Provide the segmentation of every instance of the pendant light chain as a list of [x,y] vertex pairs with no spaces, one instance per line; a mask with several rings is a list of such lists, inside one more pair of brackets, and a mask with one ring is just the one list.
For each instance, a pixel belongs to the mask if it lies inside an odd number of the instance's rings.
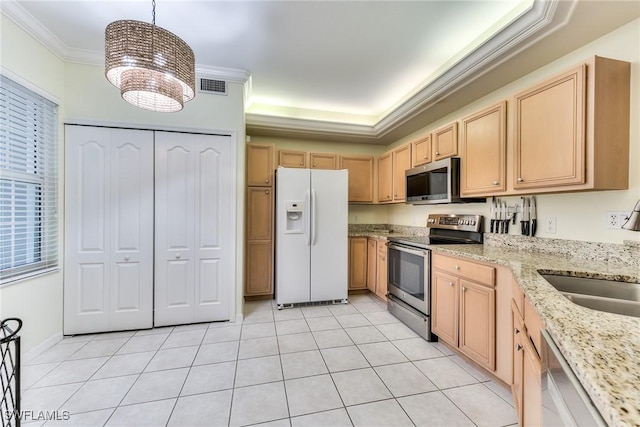
[[155,27],[155,15],[156,1],[154,0],[152,0],[152,23]]

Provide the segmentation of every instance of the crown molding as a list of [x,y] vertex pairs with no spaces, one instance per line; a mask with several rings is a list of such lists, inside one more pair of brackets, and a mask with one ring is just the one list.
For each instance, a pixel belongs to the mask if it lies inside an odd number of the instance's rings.
[[205,66],[196,64],[196,73],[198,77],[224,81],[244,84],[248,82],[250,78],[250,73],[244,70],[240,69],[225,68],[221,67]]
[[46,47],[54,54],[65,61],[69,47],[63,42],[14,0],[2,0],[0,3],[0,12],[35,39]]

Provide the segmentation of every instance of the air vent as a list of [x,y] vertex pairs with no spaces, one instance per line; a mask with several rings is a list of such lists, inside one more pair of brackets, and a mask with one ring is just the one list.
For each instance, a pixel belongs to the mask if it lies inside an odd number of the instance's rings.
[[206,93],[223,95],[227,95],[227,86],[226,81],[209,79],[202,78],[200,81],[200,88],[199,92]]

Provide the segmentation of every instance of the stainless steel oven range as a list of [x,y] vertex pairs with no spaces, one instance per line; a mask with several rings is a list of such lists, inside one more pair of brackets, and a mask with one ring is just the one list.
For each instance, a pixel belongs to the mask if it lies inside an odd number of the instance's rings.
[[443,244],[482,244],[483,217],[479,215],[429,214],[427,222],[429,229],[429,235],[425,237],[388,237],[388,311],[428,341],[436,341],[437,337],[431,333],[430,315],[431,307],[431,252],[428,245]]

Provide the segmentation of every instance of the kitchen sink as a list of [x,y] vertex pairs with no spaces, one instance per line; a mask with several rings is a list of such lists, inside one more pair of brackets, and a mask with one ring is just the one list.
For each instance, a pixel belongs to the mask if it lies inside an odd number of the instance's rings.
[[574,303],[591,309],[630,316],[636,317],[640,317],[640,283],[631,283],[608,280],[575,277],[547,274],[541,274],[544,278],[567,298]]

